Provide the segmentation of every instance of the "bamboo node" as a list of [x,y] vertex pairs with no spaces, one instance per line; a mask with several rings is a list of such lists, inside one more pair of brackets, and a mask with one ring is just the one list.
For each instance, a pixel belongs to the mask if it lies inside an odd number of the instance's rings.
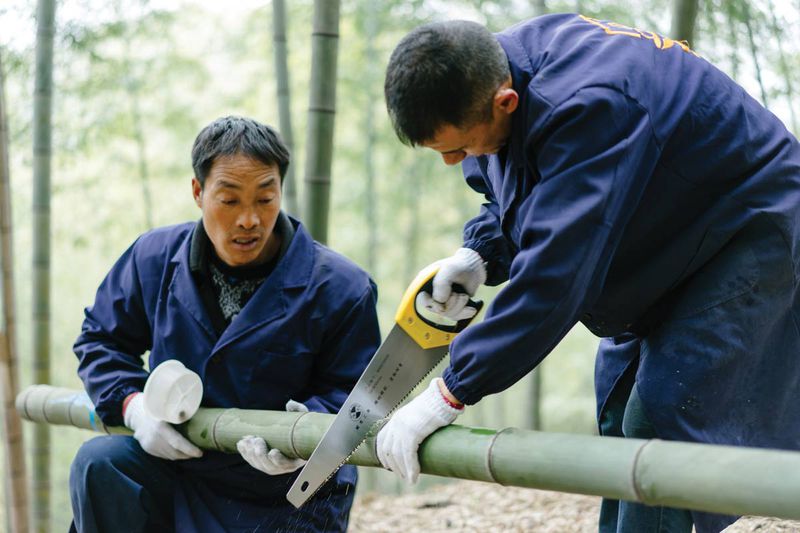
[[222,416],[226,411],[223,410],[219,412],[216,417],[215,417],[211,427],[211,441],[213,445],[215,450],[219,451],[220,447],[217,440],[216,433],[217,424]]
[[498,484],[503,485],[502,481],[499,481],[496,477],[494,473],[493,466],[493,448],[496,441],[501,434],[507,431],[514,430],[510,427],[506,427],[501,430],[496,432],[491,438],[487,447],[486,460],[485,465],[488,476],[491,481]]
[[640,486],[639,480],[637,476],[639,459],[645,447],[654,442],[660,439],[649,439],[642,444],[636,451],[635,453],[631,470],[631,478],[632,488],[637,500],[642,503],[647,503],[645,496]]
[[309,411],[306,411],[297,416],[294,421],[290,429],[289,438],[289,443],[292,451],[296,458],[300,458],[301,457],[295,445],[294,436],[295,429],[298,423],[301,418],[309,413]]

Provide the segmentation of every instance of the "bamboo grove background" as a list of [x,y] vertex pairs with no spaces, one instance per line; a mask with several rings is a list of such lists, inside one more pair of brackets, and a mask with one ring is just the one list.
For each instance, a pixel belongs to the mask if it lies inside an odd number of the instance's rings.
[[[240,0],[236,2],[144,0],[1,0],[0,5],[0,77],[5,83],[5,99],[0,101],[0,139],[8,137],[7,155],[0,159],[9,168],[8,205],[3,201],[3,232],[13,224],[13,253],[3,253],[3,275],[13,267],[15,284],[3,283],[4,319],[16,317],[16,325],[4,326],[0,352],[17,352],[20,384],[48,381],[57,386],[80,388],[71,346],[79,330],[83,308],[91,303],[98,283],[117,258],[143,230],[200,217],[190,195],[190,146],[200,128],[215,118],[229,114],[247,115],[280,128],[294,150],[284,199],[286,208],[320,231],[329,245],[369,270],[379,286],[382,330],[387,331],[403,288],[421,267],[459,247],[461,225],[476,212],[482,198],[465,187],[458,168],[445,167],[434,152],[408,149],[394,138],[382,98],[383,69],[396,42],[411,28],[429,20],[469,17],[498,30],[525,18],[547,12],[578,12],[689,40],[694,49],[728,73],[798,133],[796,91],[800,83],[800,0],[533,0],[342,0],[337,11],[315,14],[313,0]],[[541,365],[540,382],[529,376],[508,391],[469,409],[461,423],[496,427],[509,426],[594,434],[593,357],[598,341],[579,325]],[[88,432],[24,425],[28,486],[47,504],[34,507],[34,531],[67,530],[71,515],[67,485],[70,460]],[[375,469],[362,471],[361,492],[411,490]],[[332,52],[334,61],[319,65],[311,59],[314,47]],[[0,524],[11,526],[9,492],[5,486]],[[338,40],[317,29],[325,24],[338,26]],[[314,187],[331,193],[322,202],[309,194]],[[332,164],[330,171],[311,154],[321,152]],[[478,295],[489,301],[496,291],[483,288]],[[314,92],[322,80],[329,91]],[[4,463],[1,478],[11,477]]]

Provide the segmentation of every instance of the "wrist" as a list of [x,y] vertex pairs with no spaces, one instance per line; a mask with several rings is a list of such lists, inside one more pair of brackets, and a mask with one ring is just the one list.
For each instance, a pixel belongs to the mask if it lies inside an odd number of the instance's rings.
[[122,403],[122,416],[124,420],[125,418],[126,412],[131,402],[137,395],[142,394],[139,392],[134,392],[125,397],[125,398]]
[[445,384],[443,378],[437,378],[437,384],[442,397],[447,404],[452,408],[462,410],[464,406],[463,402],[459,401],[449,390]]

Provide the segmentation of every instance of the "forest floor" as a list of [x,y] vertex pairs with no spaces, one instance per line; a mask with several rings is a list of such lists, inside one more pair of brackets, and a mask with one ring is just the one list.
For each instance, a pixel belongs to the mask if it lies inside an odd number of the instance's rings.
[[[356,499],[351,515],[349,533],[405,532],[494,532],[579,533],[596,531],[601,498],[571,494],[501,486],[477,482],[460,482],[434,487],[422,493],[398,496],[369,494]],[[758,517],[744,517],[726,529],[724,533],[779,533],[800,532],[800,522]]]

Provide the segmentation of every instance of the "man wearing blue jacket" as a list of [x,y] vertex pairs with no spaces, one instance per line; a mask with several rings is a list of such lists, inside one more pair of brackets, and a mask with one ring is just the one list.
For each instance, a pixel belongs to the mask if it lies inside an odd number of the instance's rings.
[[[405,143],[435,149],[449,165],[461,163],[467,184],[487,198],[478,216],[466,223],[463,248],[442,261],[426,306],[452,319],[464,313],[464,298],[450,291],[455,282],[473,292],[481,284],[508,282],[488,308],[484,321],[465,330],[451,345],[451,363],[440,380],[398,412],[377,437],[381,462],[411,482],[418,475],[417,446],[428,434],[456,418],[460,406],[505,389],[533,369],[579,320],[602,340],[595,364],[600,434],[800,450],[800,335],[798,331],[798,276],[800,272],[800,145],[780,121],[725,75],[682,43],[638,29],[577,15],[551,15],[524,22],[494,35],[478,24],[460,21],[434,23],[415,29],[399,43],[388,64],[385,85],[387,106],[397,133]],[[700,533],[724,529],[735,517],[606,501],[601,512],[601,532],[691,531],[693,522]]]
[[79,373],[102,421],[109,426],[127,425],[135,437],[111,436],[94,438],[82,445],[72,465],[70,480],[75,530],[80,532],[159,531],[202,532],[265,531],[345,531],[356,483],[356,467],[346,466],[298,511],[284,497],[303,461],[286,457],[259,437],[244,437],[237,445],[240,455],[199,450],[167,423],[153,418],[143,406],[141,393],[148,376],[141,356],[149,350],[149,368],[175,358],[201,377],[204,389],[202,405],[206,407],[337,412],[380,342],[376,310],[376,287],[367,274],[345,258],[314,241],[300,223],[281,212],[281,182],[289,163],[289,151],[274,129],[247,118],[227,117],[214,121],[200,132],[192,149],[193,195],[202,212],[202,220],[153,230],[139,237],[112,268],[98,290],[74,347],[79,360]]

